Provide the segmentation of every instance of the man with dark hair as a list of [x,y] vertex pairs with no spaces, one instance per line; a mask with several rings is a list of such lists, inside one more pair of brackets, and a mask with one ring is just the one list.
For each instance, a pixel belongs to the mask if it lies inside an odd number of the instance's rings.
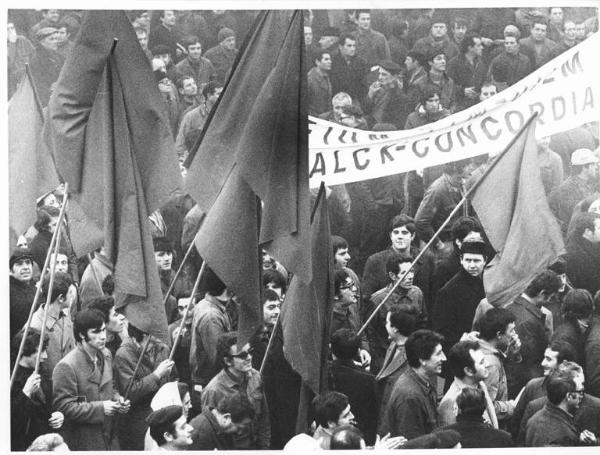
[[216,71],[216,80],[222,84],[225,83],[232,67],[238,52],[236,45],[236,36],[234,31],[226,27],[222,27],[217,34],[217,40],[219,44],[206,51],[205,58],[211,61]]
[[[339,269],[334,271],[334,298],[332,306],[332,310],[330,332],[335,333],[338,329],[345,328],[358,332],[362,325],[362,321],[358,304],[358,288],[344,269]],[[371,359],[366,333],[362,334],[360,342],[360,354],[361,362],[366,366],[370,363]]]
[[[175,270],[173,270],[173,264],[174,248],[172,243],[165,237],[153,238],[154,253],[155,261],[158,269],[163,296],[166,294],[176,274]],[[190,292],[189,283],[185,283],[181,274],[173,287],[165,305],[165,310],[168,324],[172,323],[177,317],[177,298],[189,297]]]
[[15,336],[27,321],[36,291],[36,286],[32,283],[33,271],[33,257],[29,249],[25,248],[17,247],[12,253],[9,259],[9,275],[10,329],[9,335],[11,339]]
[[177,48],[179,37],[175,26],[177,22],[177,18],[173,10],[159,10],[160,18],[160,23],[150,29],[149,42],[149,48],[151,49],[158,45],[166,46],[172,61],[178,61],[178,58],[181,54],[181,50]]
[[202,45],[197,36],[190,36],[185,39],[184,44],[187,51],[187,57],[175,66],[177,76],[182,77],[186,75],[194,77],[197,87],[201,89],[210,81],[216,79],[217,75],[216,71],[211,61],[204,57],[202,57]]
[[584,289],[572,289],[565,295],[561,308],[564,318],[564,322],[556,328],[552,336],[552,340],[570,344],[573,348],[575,353],[575,357],[570,359],[583,366],[585,360],[584,357],[585,343],[589,330],[594,310],[592,294]]
[[[446,343],[443,347],[448,350],[460,339],[463,333],[470,331],[474,315],[479,302],[485,297],[485,293],[482,275],[486,260],[486,244],[481,241],[465,241],[461,244],[460,253],[461,268],[452,279],[441,288],[437,294],[433,314],[433,328],[444,335]],[[446,369],[445,377],[447,381],[445,388],[449,387],[452,376]]]
[[347,267],[351,257],[348,251],[349,247],[347,242],[342,236],[332,235],[331,240],[335,268],[340,268],[346,271],[357,287],[359,296],[359,308],[362,309],[361,300],[361,295],[360,280],[355,272],[351,268]]
[[598,180],[600,175],[599,166],[600,160],[590,149],[584,148],[576,149],[570,156],[571,168],[571,176],[564,181],[549,194],[548,199],[550,208],[558,221],[564,235],[567,234],[568,227],[572,217],[574,208],[580,201],[593,194],[598,188]]
[[308,71],[308,111],[309,115],[318,116],[324,113],[328,110],[332,94],[332,89],[329,74],[332,67],[331,53],[326,50],[319,50],[312,58],[313,67]]
[[[63,414],[57,411],[51,414],[51,399],[44,391],[45,387],[44,380],[40,375],[34,372],[40,341],[40,332],[34,329],[29,329],[23,347],[23,351],[16,368],[14,381],[11,388],[11,451],[24,451],[35,438],[40,435],[61,427],[64,420]],[[11,347],[15,357],[25,332],[21,331],[12,340]],[[48,342],[48,334],[46,333],[40,357],[41,366],[47,359],[46,349]]]
[[583,383],[577,383],[572,376],[558,371],[550,375],[547,382],[547,401],[543,409],[534,414],[527,422],[525,441],[527,447],[541,447],[554,444],[563,445],[576,445],[579,439],[573,420],[573,416],[583,396]]
[[423,90],[425,86],[432,85],[438,87],[440,91],[440,104],[442,108],[452,112],[455,110],[454,102],[455,98],[455,85],[453,80],[448,75],[446,71],[448,56],[441,50],[434,50],[428,54],[427,59],[429,70],[427,74],[427,78],[421,83],[420,90]]
[[553,50],[556,46],[556,43],[546,37],[548,24],[546,18],[541,15],[532,17],[530,36],[520,40],[521,52],[528,57],[532,64],[532,69],[535,70],[539,68],[544,64],[550,60]]
[[447,360],[442,349],[443,336],[430,330],[418,330],[410,335],[406,341],[405,345],[407,360],[410,367],[405,373],[400,376],[393,389],[389,402],[385,403],[385,412],[383,420],[380,424],[378,434],[385,434],[389,433],[393,436],[401,435],[410,440],[416,437],[429,433],[437,426],[436,397],[436,386],[437,376],[441,374],[443,362]]
[[412,313],[397,307],[393,307],[387,312],[386,319],[386,330],[390,339],[390,343],[386,352],[381,369],[376,377],[378,385],[380,399],[378,404],[379,412],[378,422],[382,421],[385,408],[384,404],[388,402],[397,379],[407,370],[408,366],[405,347],[406,339],[415,331],[416,325],[416,317]]
[[[49,379],[57,363],[75,347],[75,341],[73,337],[73,327],[70,317],[65,313],[77,299],[77,290],[70,276],[66,273],[56,272],[54,278],[52,292],[45,322],[47,333],[49,337],[47,352],[48,357],[42,366],[42,374]],[[41,304],[33,315],[31,322],[31,328],[41,331],[44,321],[45,307],[49,290],[50,276],[46,275],[42,284]]]
[[572,236],[567,242],[566,267],[567,276],[575,288],[582,288],[588,290],[593,296],[600,288],[600,214],[591,212],[587,212],[579,215],[575,218]]
[[479,343],[488,365],[488,375],[484,382],[494,406],[494,410],[499,421],[504,421],[512,415],[515,407],[515,400],[509,400],[507,380],[507,376],[504,365],[507,359],[514,359],[516,363],[520,358],[519,351],[521,343],[515,329],[515,317],[508,309],[498,308],[493,308],[485,313],[480,323]]
[[448,62],[447,73],[449,78],[453,79],[455,86],[455,103],[456,111],[463,110],[479,102],[479,94],[483,83],[487,74],[487,66],[482,59],[483,44],[480,36],[473,32],[469,32],[464,37],[460,44],[460,53]]
[[271,431],[269,414],[262,379],[260,373],[252,367],[252,350],[247,342],[240,350],[237,346],[237,332],[223,333],[217,340],[218,359],[224,368],[207,384],[202,393],[202,410],[216,407],[223,397],[238,396],[247,397],[255,413],[253,420],[249,425],[240,428],[239,432],[234,435],[234,450],[241,450],[247,449],[262,450],[270,448]]
[[419,99],[420,87],[427,78],[427,73],[425,69],[427,66],[427,59],[425,55],[421,53],[413,51],[409,51],[404,62],[406,69],[403,84],[403,88],[408,97],[408,108],[412,111],[417,106]]
[[541,363],[544,373],[543,377],[537,377],[530,380],[522,391],[515,407],[511,421],[511,432],[515,441],[519,433],[521,421],[529,403],[541,397],[545,397],[547,392],[546,387],[548,377],[565,361],[574,361],[575,356],[575,352],[571,344],[564,341],[552,340],[544,352],[544,358]]
[[[378,252],[369,257],[365,264],[362,282],[363,288],[363,295],[366,302],[373,293],[385,287],[389,281],[389,276],[386,270],[386,265],[389,257],[396,253],[404,257],[416,257],[419,251],[417,247],[411,243],[415,240],[416,230],[413,218],[405,214],[396,215],[391,221],[388,231],[391,244],[388,249]],[[424,256],[415,266],[415,284],[425,293],[428,288],[425,284],[427,280],[421,279],[421,271],[426,264],[427,257]]]
[[371,28],[371,10],[356,10],[356,16],[358,27],[357,31],[353,33],[356,39],[357,50],[356,51],[357,55],[365,60],[369,65],[373,65],[382,60],[390,60],[391,56],[389,46],[387,40],[383,34]]
[[128,397],[133,403],[128,415],[120,420],[118,430],[119,441],[121,450],[144,450],[144,436],[147,429],[146,418],[152,411],[150,402],[160,387],[176,376],[176,370],[172,373],[174,362],[169,359],[170,349],[164,342],[152,337],[136,372],[136,367],[143,350],[143,346],[150,335],[129,323],[128,328],[129,336],[118,349],[114,358],[114,379],[117,390],[124,395],[130,386]]
[[194,385],[194,391],[191,396],[195,406],[194,397],[198,398],[200,392],[221,369],[221,361],[217,356],[217,341],[221,335],[232,330],[232,322],[226,309],[226,305],[231,296],[226,286],[208,266],[205,271],[207,292],[204,298],[194,308],[192,327],[192,333],[190,353],[190,366],[192,370],[191,380]]
[[435,122],[450,115],[450,111],[446,109],[440,104],[441,98],[441,92],[438,86],[433,84],[422,83],[418,88],[417,99],[418,103],[413,111],[407,117],[404,129],[411,129]]
[[112,432],[112,417],[115,413],[124,414],[129,411],[130,402],[119,395],[114,386],[111,353],[105,348],[106,334],[104,316],[98,310],[84,310],[76,314],[73,326],[73,333],[77,346],[57,364],[53,372],[53,408],[63,413],[65,420],[63,435],[68,446],[73,450],[118,450],[118,443]]
[[[465,388],[478,389],[479,383],[487,378],[489,374],[488,369],[488,364],[485,355],[476,341],[465,340],[459,342],[452,346],[448,354],[448,361],[447,365],[454,379],[440,403],[438,407],[438,422],[440,426],[450,425],[456,423],[456,412],[457,398]],[[486,415],[487,420],[490,421],[490,416]]]
[[363,103],[368,91],[367,77],[369,69],[367,62],[362,58],[357,55],[357,42],[355,36],[348,34],[342,34],[339,39],[338,47],[340,53],[335,53],[332,57],[331,77],[332,93],[346,92],[355,103]]
[[312,404],[314,409],[315,421],[317,425],[317,429],[313,435],[313,438],[318,441],[320,447],[325,450],[329,450],[332,436],[332,431],[336,428],[348,424],[352,424],[354,420],[354,416],[347,396],[342,393],[334,391],[329,391],[314,398]]
[[192,434],[193,443],[188,450],[234,450],[234,442],[233,435],[237,433],[243,428],[249,425],[254,417],[254,409],[246,398],[241,395],[232,395],[221,398],[215,406],[203,409],[202,413],[193,418],[190,423],[193,429]]
[[148,47],[149,40],[148,39],[148,30],[140,26],[134,26],[134,30],[136,34],[139,43],[147,58],[150,63],[153,57],[151,52]]
[[422,292],[418,287],[413,285],[414,271],[408,269],[414,260],[411,256],[403,257],[398,253],[394,253],[387,259],[386,269],[389,279],[389,284],[372,295],[366,307],[365,315],[369,315],[379,306],[399,279],[400,283],[369,325],[367,331],[372,357],[371,371],[376,374],[380,371],[389,343],[389,336],[386,328],[387,314],[393,308],[398,308],[413,314],[419,327],[424,328],[427,324],[427,315]]
[[148,415],[147,420],[152,438],[157,444],[161,450],[174,451],[187,450],[193,442],[192,437],[192,426],[186,422],[182,406],[176,405],[170,405],[157,410]]
[[462,448],[495,448],[512,447],[513,445],[509,432],[493,428],[488,424],[484,422],[483,415],[486,409],[485,397],[483,391],[477,388],[469,387],[465,387],[459,393],[455,401],[457,409],[457,414],[454,423],[444,427],[443,430],[453,430],[459,432],[461,436],[460,440]]
[[113,296],[106,296],[102,297],[98,297],[93,299],[87,304],[86,308],[100,311],[103,315],[105,319],[107,337],[106,346],[114,357],[123,340],[127,336],[123,332],[125,325],[125,317],[122,313],[115,310],[115,302]]
[[331,351],[333,360],[330,365],[329,380],[329,389],[346,394],[356,419],[356,424],[364,434],[368,445],[372,445],[375,441],[375,436],[377,420],[377,397],[375,377],[370,373],[363,370],[354,360],[358,356],[360,345],[360,339],[355,332],[349,329],[339,329],[331,335]]
[[452,247],[452,253],[441,261],[436,267],[432,279],[432,295],[436,296],[440,289],[462,269],[461,260],[460,249],[464,241],[469,240],[478,240],[483,241],[482,233],[484,229],[477,218],[470,216],[464,216],[457,219],[453,224],[451,229]]
[[179,96],[178,99],[178,109],[177,126],[179,127],[184,115],[199,104],[198,88],[194,78],[191,74],[184,74],[184,75],[176,79],[175,84]]
[[219,97],[223,89],[222,83],[215,81],[209,81],[201,90],[203,101],[198,106],[193,108],[185,113],[181,120],[175,143],[175,149],[180,160],[184,161],[187,156],[188,148],[185,143],[186,137],[190,132],[202,129],[209,114]]
[[516,321],[515,329],[522,344],[520,351],[522,361],[518,363],[511,361],[507,362],[506,367],[508,378],[508,393],[513,399],[531,378],[542,376],[543,372],[541,365],[545,349],[548,344],[548,337],[545,327],[545,316],[540,308],[560,289],[561,281],[554,272],[547,270],[537,275],[529,284],[524,292],[505,308],[514,314]]

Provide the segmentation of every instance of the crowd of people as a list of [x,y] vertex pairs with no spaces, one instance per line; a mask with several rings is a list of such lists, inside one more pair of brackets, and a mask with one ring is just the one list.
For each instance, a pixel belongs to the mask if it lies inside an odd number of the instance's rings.
[[[565,253],[537,274],[524,291],[509,301],[488,303],[483,278],[485,267],[496,254],[474,210],[469,205],[455,215],[445,229],[438,231],[490,160],[485,156],[402,174],[326,188],[331,221],[334,293],[330,302],[326,391],[315,396],[306,416],[306,433],[296,433],[303,381],[286,358],[279,315],[291,277],[282,265],[263,250],[261,274],[263,323],[244,347],[238,345],[239,300],[208,266],[195,295],[191,295],[202,261],[191,244],[205,215],[188,194],[179,194],[150,216],[156,263],[165,300],[169,339],[162,342],[135,326],[115,307],[113,265],[102,248],[89,257],[76,257],[62,224],[57,254],[46,261],[63,202],[63,188],[38,196],[36,222],[20,236],[9,258],[11,363],[11,450],[142,450],[426,448],[599,445],[600,429],[600,165],[598,121],[537,141],[540,171],[549,206],[565,238]],[[390,10],[312,10],[305,12],[304,41],[309,58],[307,99],[309,114],[341,125],[375,131],[409,129],[431,123],[497,94],[599,29],[596,9],[579,7]],[[241,43],[249,31],[258,11],[160,11],[127,11],[156,80],[172,130],[176,156],[183,165],[227,79]],[[46,105],[81,23],[82,10],[8,10],[8,82],[11,97],[29,65],[42,106]],[[431,239],[433,244],[411,265]]]

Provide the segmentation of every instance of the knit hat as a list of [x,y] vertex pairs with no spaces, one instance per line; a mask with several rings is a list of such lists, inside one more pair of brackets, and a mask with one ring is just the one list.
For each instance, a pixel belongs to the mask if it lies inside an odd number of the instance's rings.
[[159,238],[154,238],[153,241],[154,251],[157,252],[163,251],[164,252],[168,252],[172,253],[174,249],[171,241],[164,237],[157,237]]
[[235,35],[234,31],[229,28],[225,27],[219,30],[217,38],[219,43],[230,37],[235,37]]
[[29,249],[21,247],[17,247],[13,252],[10,257],[9,260],[9,269],[12,270],[13,265],[20,260],[24,259],[28,259],[33,262],[33,257]]
[[486,255],[486,244],[483,242],[470,240],[472,241],[464,241],[461,246],[460,250],[460,254],[480,254],[484,256]]

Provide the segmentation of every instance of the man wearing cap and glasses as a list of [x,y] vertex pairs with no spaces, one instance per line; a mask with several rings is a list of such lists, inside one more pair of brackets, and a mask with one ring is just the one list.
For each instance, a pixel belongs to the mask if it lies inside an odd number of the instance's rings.
[[244,428],[239,428],[238,433],[234,435],[235,450],[251,449],[264,450],[270,448],[271,431],[269,414],[261,376],[259,372],[252,368],[252,355],[253,351],[247,342],[240,350],[237,345],[237,332],[229,332],[220,336],[217,343],[217,358],[221,361],[223,368],[208,384],[202,392],[202,409],[216,408],[220,400],[226,396],[239,395],[248,400],[254,409],[255,415],[251,422]]
[[600,160],[596,154],[588,149],[582,148],[574,151],[571,157],[571,161],[572,175],[560,185],[551,192],[548,199],[551,210],[557,219],[565,236],[575,205],[585,198],[598,191],[600,176],[599,168],[598,164]]

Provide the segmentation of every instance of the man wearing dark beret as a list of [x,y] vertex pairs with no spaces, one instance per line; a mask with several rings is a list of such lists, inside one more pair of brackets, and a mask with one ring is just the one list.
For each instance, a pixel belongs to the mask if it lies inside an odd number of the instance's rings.
[[[433,315],[433,329],[445,336],[444,351],[449,352],[451,347],[459,341],[463,333],[470,332],[473,319],[478,304],[485,296],[482,274],[486,261],[486,244],[481,241],[463,241],[460,250],[460,258],[461,268],[448,283],[439,290],[434,306]],[[447,370],[445,389],[449,386],[452,380]]]
[[365,110],[370,114],[371,124],[380,123],[390,123],[394,125],[396,129],[401,129],[404,125],[409,112],[407,95],[403,92],[403,83],[401,77],[401,66],[390,60],[383,60],[378,63],[378,79],[370,85],[365,104]]
[[186,450],[192,443],[192,438],[191,433],[193,429],[186,421],[182,406],[172,405],[157,410],[151,413],[146,420],[149,425],[151,437],[155,440],[161,450],[177,451],[182,450]]

